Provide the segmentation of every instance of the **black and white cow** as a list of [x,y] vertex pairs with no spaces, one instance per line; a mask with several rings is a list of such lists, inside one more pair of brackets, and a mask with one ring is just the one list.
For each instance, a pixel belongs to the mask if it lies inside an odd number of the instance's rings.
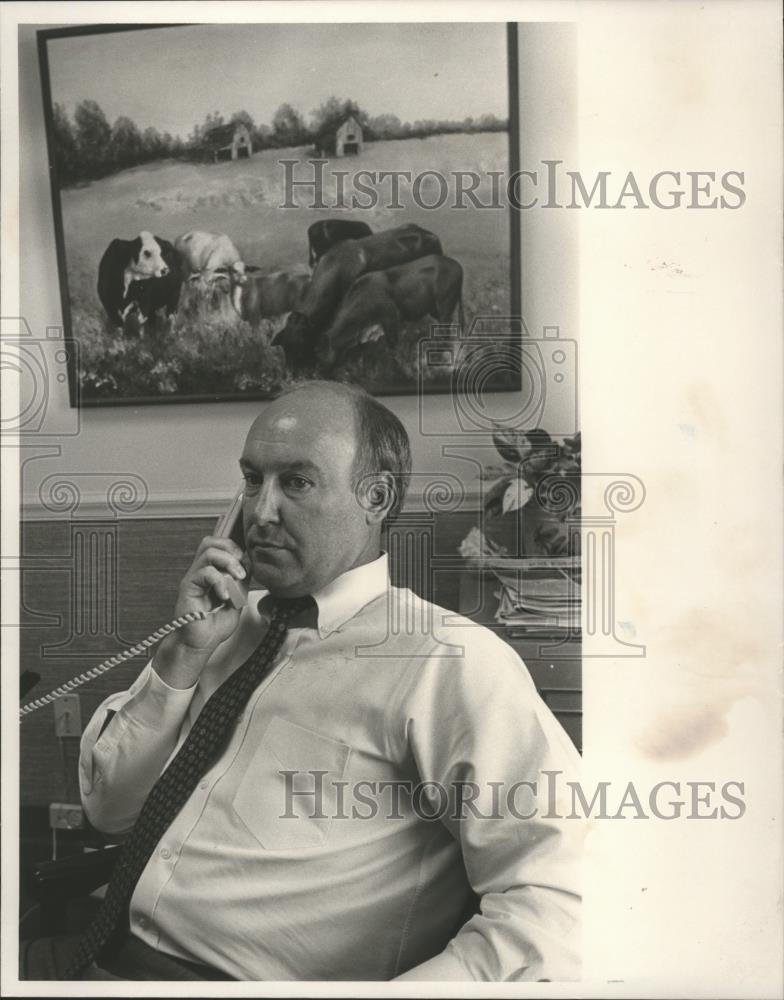
[[178,308],[183,280],[181,258],[173,244],[166,240],[159,238],[162,249],[162,256],[169,270],[164,276],[132,281],[127,292],[127,298],[131,307],[135,306],[135,317],[139,327],[139,332],[143,333],[147,319],[153,319],[159,311],[163,310],[171,325]]
[[97,289],[99,298],[110,320],[121,328],[128,313],[137,307],[135,301],[127,297],[131,284],[164,277],[169,274],[169,267],[164,258],[163,249],[173,245],[143,230],[136,238],[130,240],[114,239],[106,249],[99,264]]

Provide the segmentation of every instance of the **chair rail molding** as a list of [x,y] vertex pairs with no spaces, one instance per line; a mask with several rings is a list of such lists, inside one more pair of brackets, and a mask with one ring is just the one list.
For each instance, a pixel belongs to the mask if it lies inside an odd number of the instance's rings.
[[[61,483],[49,482],[49,492],[24,493],[20,513],[23,522],[67,520],[75,518],[92,519],[110,517],[121,519],[157,519],[220,516],[234,495],[230,489],[203,489],[172,492],[150,490],[140,503],[110,504],[107,512],[107,492],[105,482],[101,488],[82,483],[76,500],[67,477],[63,474]],[[421,474],[413,476],[404,508],[408,512],[445,509],[477,510],[481,502],[481,485],[479,479],[460,482],[453,476],[434,474],[430,476]],[[458,496],[450,479],[455,479],[460,488]],[[107,480],[110,476],[102,475],[100,479]],[[450,497],[458,503],[449,503]]]

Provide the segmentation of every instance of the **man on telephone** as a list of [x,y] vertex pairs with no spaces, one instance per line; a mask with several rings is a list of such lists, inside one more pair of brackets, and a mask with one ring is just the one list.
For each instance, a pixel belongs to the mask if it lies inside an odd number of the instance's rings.
[[198,620],[165,638],[129,691],[111,696],[100,707],[82,735],[80,777],[83,806],[93,825],[124,846],[98,916],[82,935],[64,945],[30,947],[24,978],[136,979],[541,981],[579,978],[578,938],[580,824],[536,797],[547,773],[576,778],[577,752],[540,698],[518,655],[494,633],[390,585],[382,539],[383,525],[404,502],[411,464],[408,438],[400,421],[374,397],[344,384],[313,382],[285,393],[265,408],[250,428],[240,461],[244,482],[241,536],[204,538],[178,590],[176,614],[204,613]]

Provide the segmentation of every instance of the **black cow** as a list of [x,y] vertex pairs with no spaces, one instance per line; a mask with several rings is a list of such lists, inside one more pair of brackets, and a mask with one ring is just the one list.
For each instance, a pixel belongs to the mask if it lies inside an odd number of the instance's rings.
[[333,246],[348,239],[356,239],[371,235],[372,231],[367,223],[352,220],[334,219],[330,219],[313,223],[308,229],[309,255],[309,263],[312,270],[317,261]]
[[328,369],[345,360],[353,350],[370,341],[377,340],[383,335],[391,348],[395,348],[402,323],[416,321],[428,316],[441,323],[449,323],[457,309],[461,330],[463,326],[462,290],[464,269],[457,261],[449,257],[430,255],[402,265],[362,275],[352,286],[342,303],[334,320],[325,333],[318,338],[315,349],[319,361]]
[[110,319],[117,326],[121,327],[129,311],[135,307],[135,302],[128,299],[128,290],[132,283],[166,276],[169,272],[169,266],[163,258],[163,247],[167,242],[143,230],[134,240],[114,239],[106,249],[99,264],[97,289],[99,298]]
[[392,229],[380,231],[360,239],[345,240],[330,249],[317,263],[310,285],[299,310],[292,313],[284,329],[294,340],[310,342],[329,325],[344,297],[355,280],[364,273],[386,269],[432,254],[441,255],[443,252],[439,237],[415,224],[406,224]]
[[[161,277],[155,277],[131,282],[127,292],[126,299],[135,309],[139,330],[143,332],[146,321],[154,316],[160,310],[165,310],[166,317],[171,322],[177,311],[180,298],[183,279],[182,260],[174,245],[165,239],[158,238],[162,251],[162,256],[169,272]],[[131,311],[127,309],[126,316]]]

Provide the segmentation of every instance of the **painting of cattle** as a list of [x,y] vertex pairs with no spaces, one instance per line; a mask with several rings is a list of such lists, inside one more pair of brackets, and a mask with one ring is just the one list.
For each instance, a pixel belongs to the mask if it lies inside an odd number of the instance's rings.
[[[517,109],[514,26],[499,23],[363,24],[228,24],[75,26],[38,32],[64,326],[79,343],[79,367],[69,370],[73,398],[82,405],[270,398],[297,377],[335,378],[357,382],[377,394],[450,391],[449,365],[429,363],[428,338],[464,339],[480,319],[489,346],[508,329],[506,317],[519,315],[519,222],[497,180],[517,167]],[[520,371],[495,371],[483,390],[519,390]],[[243,137],[242,155],[214,156],[217,134]]]

